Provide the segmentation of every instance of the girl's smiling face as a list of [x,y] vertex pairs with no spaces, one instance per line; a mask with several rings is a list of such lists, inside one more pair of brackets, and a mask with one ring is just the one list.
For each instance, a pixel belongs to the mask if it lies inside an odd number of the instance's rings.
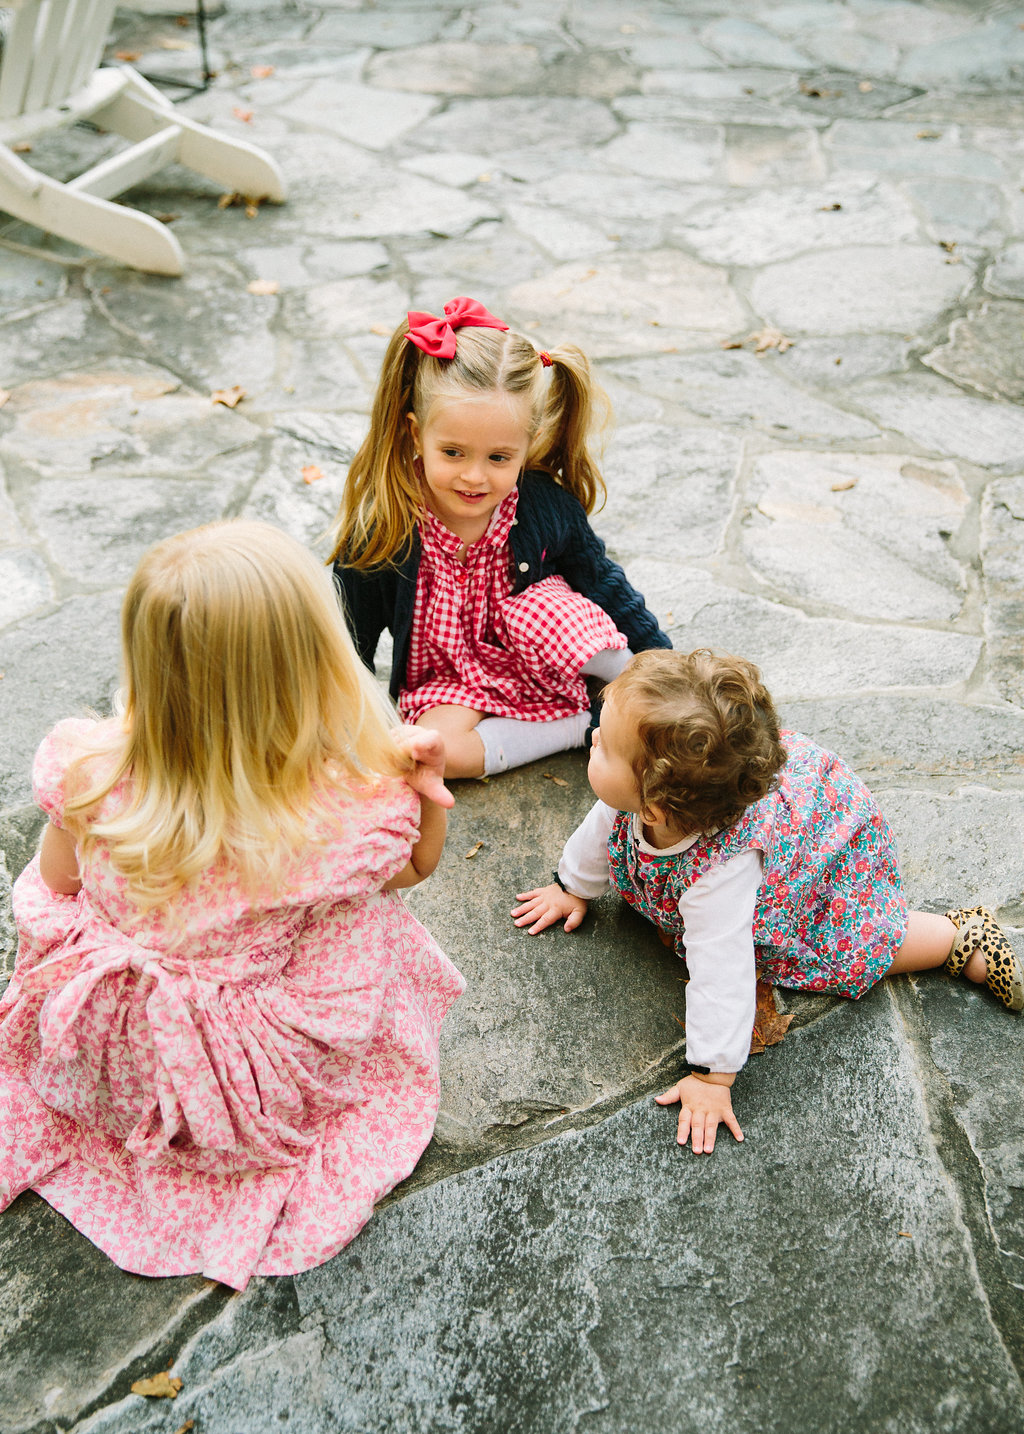
[[483,535],[495,509],[514,488],[525,462],[529,441],[530,404],[524,395],[497,393],[435,402],[421,427],[413,413],[407,417],[416,450],[422,457],[426,507],[447,527],[469,545]]

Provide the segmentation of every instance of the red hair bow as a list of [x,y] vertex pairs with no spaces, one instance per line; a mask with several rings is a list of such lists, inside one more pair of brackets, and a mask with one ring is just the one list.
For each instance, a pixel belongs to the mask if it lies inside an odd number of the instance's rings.
[[409,330],[405,337],[429,356],[449,360],[455,357],[456,350],[456,329],[463,327],[480,327],[507,331],[509,326],[490,314],[479,302],[467,297],[458,297],[444,305],[444,319],[438,318],[426,312],[412,311],[408,313]]

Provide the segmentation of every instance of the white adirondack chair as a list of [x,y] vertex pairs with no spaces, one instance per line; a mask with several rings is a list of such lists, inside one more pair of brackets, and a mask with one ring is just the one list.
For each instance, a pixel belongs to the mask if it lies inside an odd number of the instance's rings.
[[[151,216],[109,201],[170,162],[183,165],[248,198],[283,201],[286,190],[277,164],[257,147],[219,134],[185,117],[130,66],[103,68],[99,65],[117,0],[0,0],[1,7],[12,12],[0,57],[0,210],[42,229],[151,273],[179,275],[184,263],[181,246],[166,226]],[[128,147],[64,184],[35,170],[12,148],[18,143],[85,119],[132,142]]]

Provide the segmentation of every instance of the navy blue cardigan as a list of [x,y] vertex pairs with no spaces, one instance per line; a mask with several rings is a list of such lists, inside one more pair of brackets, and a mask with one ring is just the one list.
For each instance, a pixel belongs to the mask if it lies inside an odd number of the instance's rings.
[[[631,651],[671,647],[670,641],[646,607],[642,596],[630,585],[622,568],[607,556],[604,542],[594,534],[582,505],[546,473],[531,470],[522,475],[516,516],[510,535],[515,593],[553,574],[560,574],[571,587],[600,606],[626,637]],[[419,534],[415,529],[409,546],[393,565],[361,571],[336,560],[334,570],[348,623],[361,659],[372,672],[378,642],[385,627],[393,634],[394,652],[390,686],[391,697],[397,699],[405,678],[420,556]]]

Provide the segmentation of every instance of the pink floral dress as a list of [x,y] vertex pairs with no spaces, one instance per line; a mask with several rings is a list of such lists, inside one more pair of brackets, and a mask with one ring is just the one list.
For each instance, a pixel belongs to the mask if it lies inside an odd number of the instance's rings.
[[[411,1171],[430,1138],[438,1107],[438,1038],[442,1019],[465,985],[460,975],[386,882],[405,866],[417,834],[418,798],[397,779],[340,802],[326,839],[301,853],[283,889],[257,901],[215,868],[166,906],[137,917],[101,847],[93,852],[77,897],[58,897],[44,885],[35,859],[14,886],[19,949],[14,976],[0,1004],[0,1208],[31,1186],[124,1269],[147,1275],[201,1273],[242,1290],[252,1274],[296,1273],[327,1261],[360,1230],[380,1198]],[[86,721],[61,723],[40,746],[34,769],[36,800],[58,825],[62,818],[64,773]],[[126,794],[118,787],[103,808],[111,811]]]

